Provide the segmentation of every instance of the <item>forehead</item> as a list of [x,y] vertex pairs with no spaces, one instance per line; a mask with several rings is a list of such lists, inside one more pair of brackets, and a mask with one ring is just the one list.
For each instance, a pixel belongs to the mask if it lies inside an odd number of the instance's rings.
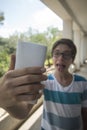
[[68,45],[60,44],[59,46],[58,44],[54,50],[65,51],[71,51],[71,49]]

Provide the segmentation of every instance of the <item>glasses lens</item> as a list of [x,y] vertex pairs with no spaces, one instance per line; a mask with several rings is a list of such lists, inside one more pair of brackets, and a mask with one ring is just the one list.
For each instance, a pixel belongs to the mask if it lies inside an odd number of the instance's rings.
[[72,56],[71,53],[62,53],[64,54],[63,57],[68,60],[71,59]]
[[57,58],[61,55],[61,53],[57,51],[53,53],[53,56]]

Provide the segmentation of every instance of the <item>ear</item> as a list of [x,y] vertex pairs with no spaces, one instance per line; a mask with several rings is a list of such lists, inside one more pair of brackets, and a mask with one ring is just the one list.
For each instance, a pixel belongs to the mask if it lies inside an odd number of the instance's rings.
[[15,68],[15,64],[16,58],[15,54],[12,54],[11,57],[10,61],[10,65],[9,70],[13,70]]

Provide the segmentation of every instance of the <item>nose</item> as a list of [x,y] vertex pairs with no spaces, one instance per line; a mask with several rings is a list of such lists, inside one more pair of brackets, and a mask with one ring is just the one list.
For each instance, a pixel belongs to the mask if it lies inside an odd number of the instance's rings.
[[62,58],[63,59],[64,58],[62,53],[57,57],[61,59]]
[[57,58],[57,60],[62,61],[64,59],[63,56],[64,55],[59,55]]

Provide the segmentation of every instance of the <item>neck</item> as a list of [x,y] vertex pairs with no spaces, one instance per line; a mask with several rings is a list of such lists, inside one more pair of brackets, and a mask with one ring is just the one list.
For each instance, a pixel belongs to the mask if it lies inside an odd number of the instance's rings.
[[69,72],[65,73],[61,73],[61,74],[56,72],[54,73],[55,77],[60,84],[65,87],[66,86],[68,86],[72,81],[72,76]]
[[60,78],[65,79],[67,79],[72,75],[68,72],[62,73],[56,72],[55,71],[54,75]]

